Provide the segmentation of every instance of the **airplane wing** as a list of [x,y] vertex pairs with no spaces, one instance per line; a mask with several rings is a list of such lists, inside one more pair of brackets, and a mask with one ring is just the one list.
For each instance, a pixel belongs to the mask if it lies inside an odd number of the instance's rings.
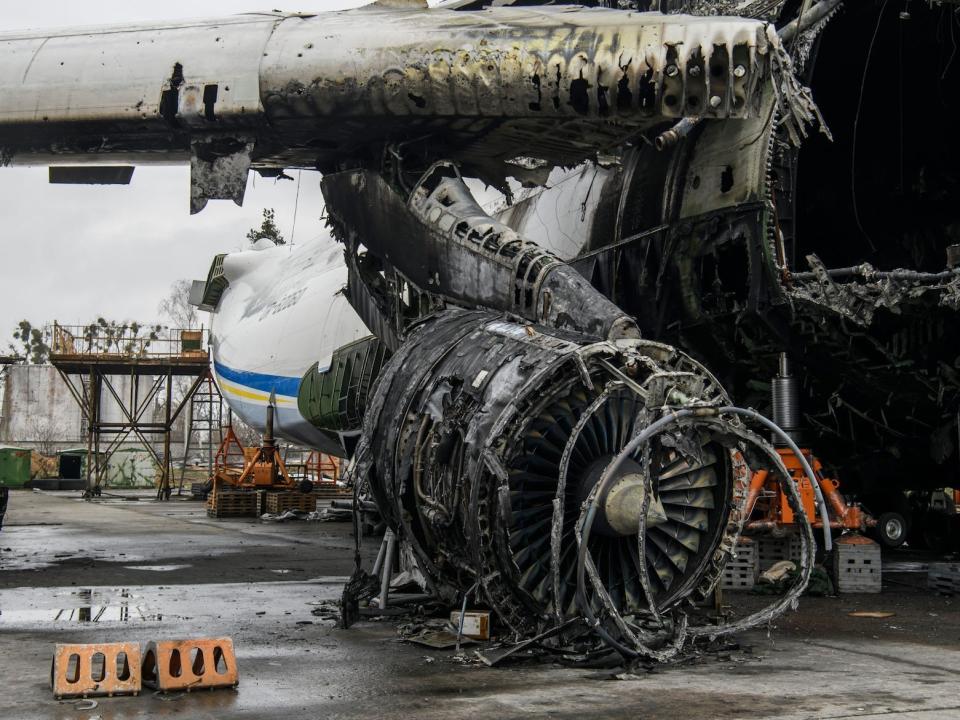
[[581,7],[500,7],[476,10],[432,9],[393,1],[349,11],[312,14],[250,14],[221,19],[0,35],[0,164],[89,165],[86,169],[53,168],[50,179],[61,182],[128,182],[131,164],[190,162],[192,179],[191,210],[197,213],[210,197],[242,200],[248,169],[277,173],[284,168],[315,168],[325,172],[380,160],[398,146],[459,163],[466,173],[499,185],[504,177],[538,176],[542,167],[574,164],[660,125],[667,127],[681,117],[744,118],[756,114],[778,41],[770,26],[753,19],[667,15]]

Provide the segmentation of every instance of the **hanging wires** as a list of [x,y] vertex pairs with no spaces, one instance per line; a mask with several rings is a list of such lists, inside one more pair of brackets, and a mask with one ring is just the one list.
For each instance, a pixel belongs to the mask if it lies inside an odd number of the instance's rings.
[[851,190],[854,218],[858,228],[870,247],[871,251],[876,252],[876,247],[869,235],[862,224],[857,203],[856,182],[856,159],[858,128],[864,95],[867,76],[874,48],[882,18],[888,4],[888,0],[884,0],[880,9],[869,46],[862,76],[853,128],[851,159]]
[[294,207],[290,241],[290,245],[293,246],[294,242],[296,224],[299,199],[302,176],[302,170],[298,170],[298,174]]

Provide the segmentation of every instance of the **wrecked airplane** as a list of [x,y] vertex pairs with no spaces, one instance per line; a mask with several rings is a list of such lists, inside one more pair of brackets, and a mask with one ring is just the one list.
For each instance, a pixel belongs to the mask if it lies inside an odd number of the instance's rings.
[[[273,177],[292,167],[319,170],[333,237],[343,245],[336,261],[310,248],[219,257],[194,299],[214,314],[214,369],[239,413],[256,424],[273,393],[281,398],[278,431],[356,455],[352,472],[413,552],[432,591],[450,599],[476,590],[519,638],[590,630],[626,656],[664,659],[693,637],[720,635],[771,617],[790,605],[809,577],[815,547],[811,525],[804,520],[802,573],[789,594],[767,610],[726,627],[696,625],[687,615],[715,584],[740,532],[749,469],[770,468],[799,517],[805,517],[788,471],[757,425],[794,449],[799,426],[783,432],[744,406],[768,407],[769,382],[784,352],[803,373],[785,417],[801,417],[808,442],[877,507],[901,501],[888,490],[956,485],[959,349],[950,328],[957,308],[955,181],[956,136],[948,126],[957,94],[944,91],[936,34],[956,21],[952,5],[875,6],[830,0],[586,2],[597,7],[461,0],[431,8],[414,0],[383,0],[355,11],[312,14],[253,14],[209,21],[0,35],[0,164],[50,164],[51,182],[130,182],[133,164],[178,161],[191,164],[190,212],[215,199],[242,200],[249,170]],[[262,357],[253,318],[276,333],[281,313],[295,313],[302,354],[281,368]],[[279,292],[269,265],[293,267],[306,293]],[[478,184],[497,189],[501,201],[491,209],[470,190]],[[900,107],[898,164],[885,119]],[[915,71],[906,83],[896,48],[909,51]],[[911,102],[943,105],[933,113],[902,112]],[[865,60],[860,93],[848,59]]]

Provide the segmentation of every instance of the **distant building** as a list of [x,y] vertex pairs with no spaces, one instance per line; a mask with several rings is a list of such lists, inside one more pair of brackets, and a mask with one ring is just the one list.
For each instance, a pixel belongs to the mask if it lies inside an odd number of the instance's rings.
[[[47,454],[80,445],[85,446],[87,441],[81,409],[55,368],[49,365],[12,364],[0,367],[0,445],[11,445],[34,449]],[[108,422],[123,422],[123,415],[118,403],[105,387],[101,393],[101,417]],[[129,402],[132,379],[127,376],[111,376],[110,380],[118,395]],[[181,458],[184,415],[180,416],[173,433],[171,452],[173,458]],[[152,382],[151,377],[141,377],[136,392],[140,398],[147,396]],[[153,408],[147,410],[147,416],[161,422],[163,417],[163,406],[158,401]],[[137,446],[136,439],[132,434],[123,446]],[[155,447],[160,451],[162,444],[158,443]]]
[[54,367],[47,365],[14,364],[0,370],[0,443],[33,448],[47,453],[86,442],[81,409]]

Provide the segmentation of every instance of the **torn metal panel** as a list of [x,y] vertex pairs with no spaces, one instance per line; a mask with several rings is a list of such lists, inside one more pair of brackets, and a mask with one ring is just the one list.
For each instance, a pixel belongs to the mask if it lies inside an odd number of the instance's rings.
[[534,188],[522,188],[512,203],[501,208],[496,208],[493,213],[497,219],[524,236],[533,240],[565,261],[571,260],[584,251],[608,242],[610,229],[597,222],[598,217],[613,216],[605,206],[609,203],[617,204],[618,196],[620,166],[602,167],[594,163],[585,163],[573,168],[552,168],[544,183]]
[[134,166],[50,166],[49,171],[49,183],[54,184],[96,184],[125,185],[130,183],[134,170]]
[[212,138],[192,143],[191,150],[191,213],[195,214],[203,209],[209,199],[229,199],[239,206],[243,203],[254,142],[243,138],[233,137]]

